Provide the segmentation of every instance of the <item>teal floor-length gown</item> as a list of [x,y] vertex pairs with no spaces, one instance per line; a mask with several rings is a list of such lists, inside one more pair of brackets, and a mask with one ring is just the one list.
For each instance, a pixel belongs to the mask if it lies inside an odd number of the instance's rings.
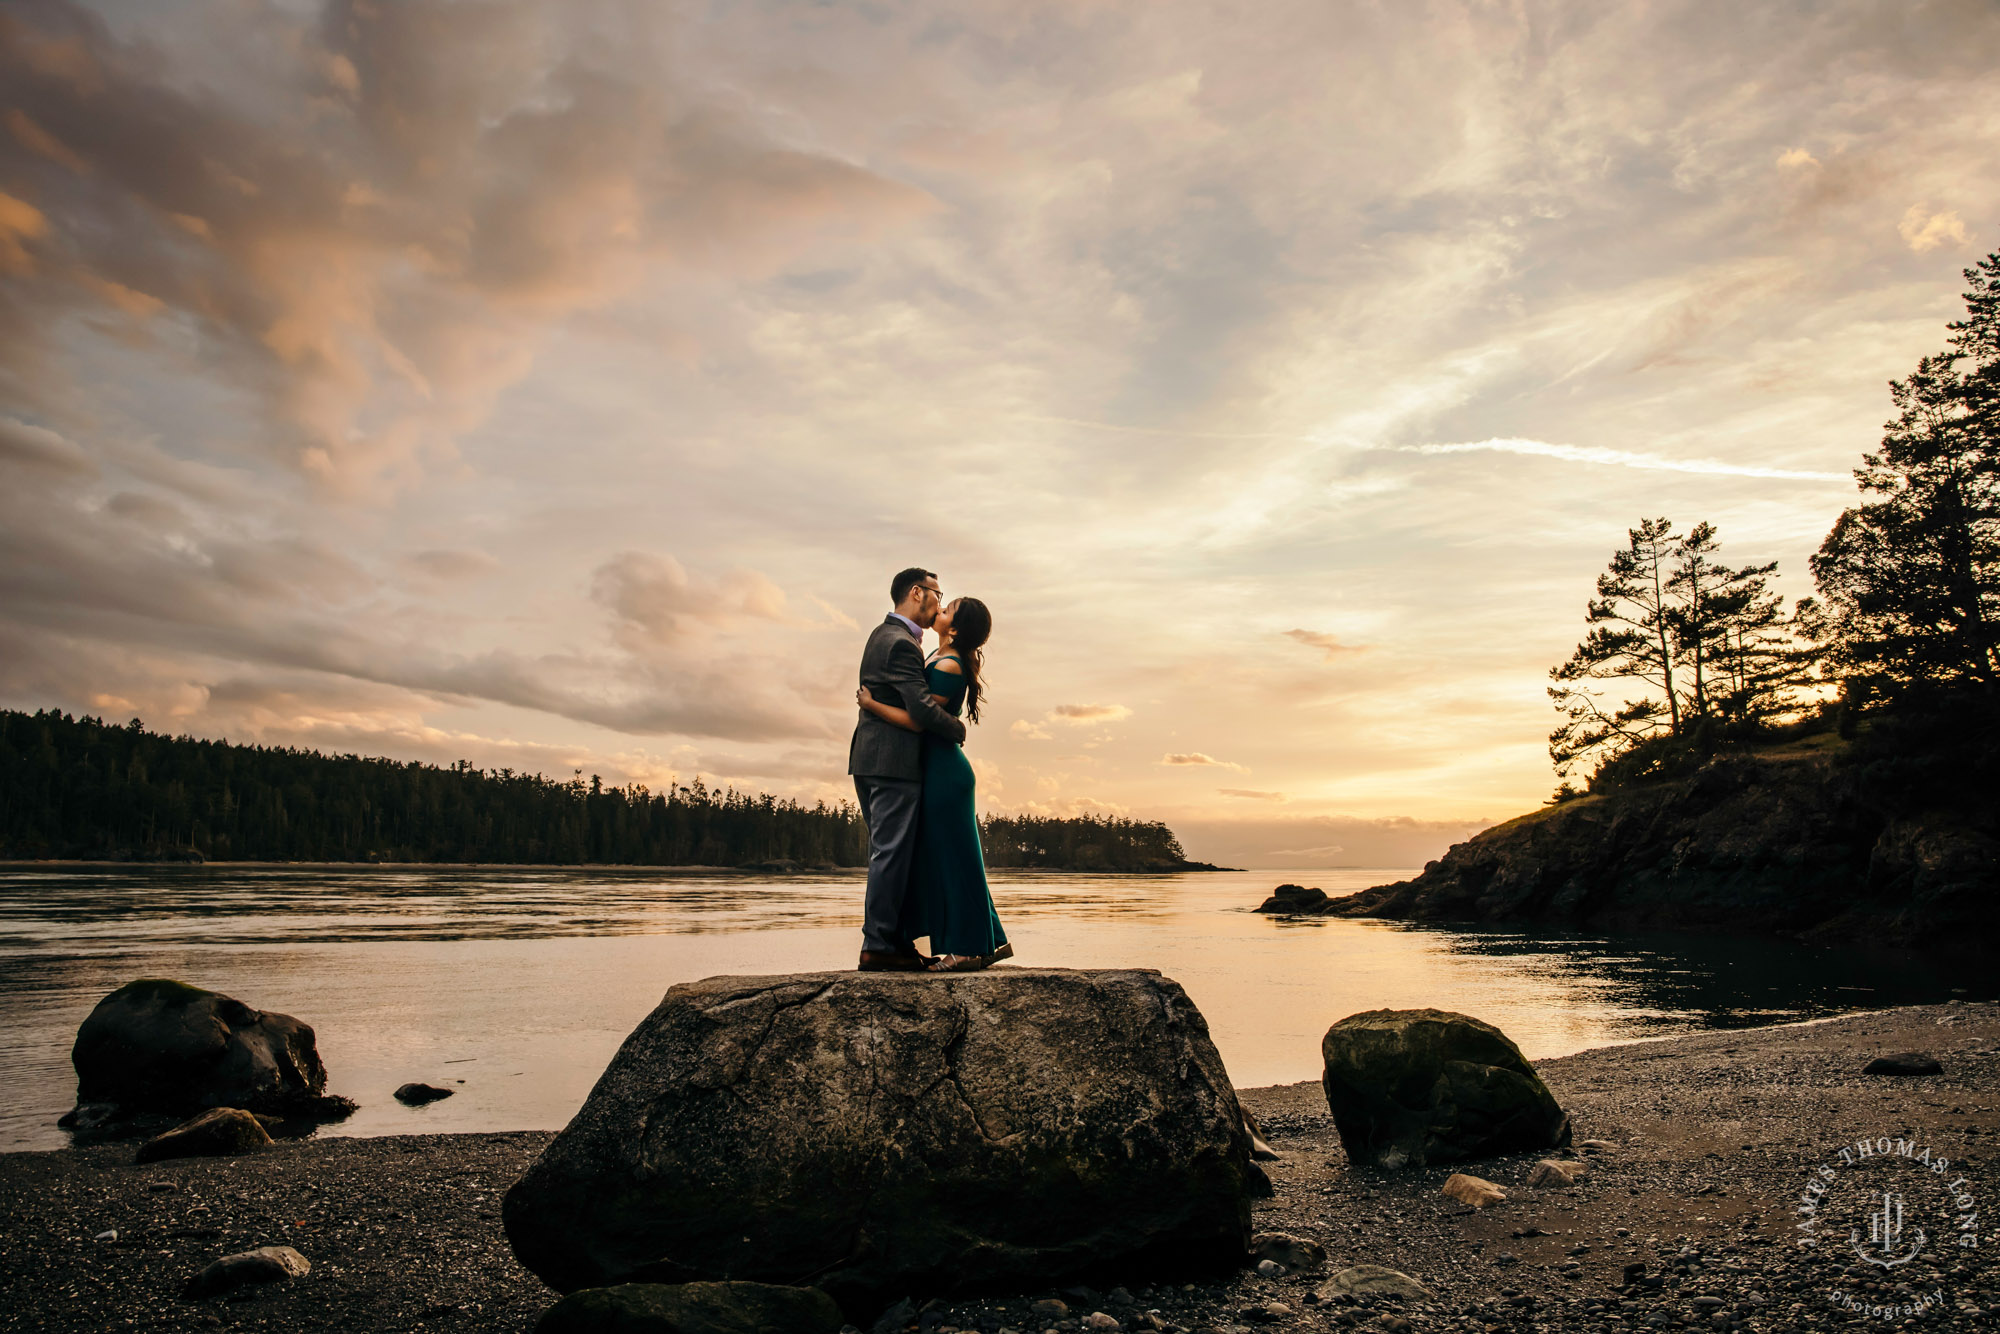
[[[994,953],[1007,939],[995,910],[988,885],[975,808],[975,774],[961,745],[927,731],[924,736],[922,793],[912,889],[920,928],[912,936],[930,936],[930,953],[980,956]],[[968,690],[964,677],[928,665],[925,680],[953,716],[959,716]]]

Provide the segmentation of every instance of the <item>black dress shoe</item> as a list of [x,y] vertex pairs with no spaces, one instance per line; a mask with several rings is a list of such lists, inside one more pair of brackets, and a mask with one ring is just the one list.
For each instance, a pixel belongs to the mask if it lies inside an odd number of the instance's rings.
[[871,951],[863,950],[860,955],[857,972],[923,972],[926,966],[921,957],[913,953]]

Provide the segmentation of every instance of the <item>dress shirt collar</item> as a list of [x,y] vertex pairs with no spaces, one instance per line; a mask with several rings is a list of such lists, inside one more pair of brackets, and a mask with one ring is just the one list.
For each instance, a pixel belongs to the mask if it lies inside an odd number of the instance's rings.
[[889,615],[894,619],[901,622],[916,640],[921,646],[923,633],[921,628],[912,620],[893,610]]

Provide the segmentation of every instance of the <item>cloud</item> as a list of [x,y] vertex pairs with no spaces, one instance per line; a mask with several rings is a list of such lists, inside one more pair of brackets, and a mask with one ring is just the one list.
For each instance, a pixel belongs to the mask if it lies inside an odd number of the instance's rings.
[[402,559],[405,566],[422,577],[440,582],[455,583],[477,578],[495,572],[501,564],[487,552],[469,549],[430,548],[409,553]]
[[659,24],[627,23],[623,43],[597,42],[590,25],[551,22],[531,5],[333,0],[315,18],[282,8],[195,17],[195,24],[237,25],[227,40],[259,53],[256,77],[186,78],[154,47],[115,35],[103,18],[64,0],[43,0],[14,10],[0,29],[0,79],[11,101],[0,152],[0,271],[26,280],[0,303],[0,349],[37,351],[31,331],[102,303],[129,313],[170,312],[212,366],[262,403],[271,445],[304,474],[342,493],[404,488],[456,457],[459,437],[486,419],[499,394],[528,374],[553,322],[622,297],[649,266],[717,276],[763,274],[827,235],[864,236],[920,217],[934,206],[926,193],[837,156],[775,139],[676,66],[673,37]]
[[1083,704],[1079,705],[1059,705],[1050,711],[1048,718],[1052,721],[1078,726],[1096,723],[1119,721],[1131,717],[1132,711],[1129,707],[1118,704]]
[[1285,636],[1301,644],[1323,651],[1326,661],[1335,661],[1340,655],[1367,651],[1365,646],[1344,644],[1330,634],[1302,629],[1294,629],[1284,632]]
[[1222,788],[1217,790],[1221,795],[1237,799],[1270,802],[1283,802],[1287,800],[1286,794],[1276,791],[1230,788]]
[[1682,459],[1624,450],[1556,444],[1529,439],[1495,438],[1474,442],[1430,444],[1402,448],[1399,452],[1435,455],[1493,452],[1555,459],[1588,464],[1706,475],[1852,483],[1852,473],[1787,469],[1701,458]]
[[48,231],[48,221],[43,213],[27,202],[0,191],[0,274],[21,277],[35,273],[36,264],[25,243],[42,238]]
[[1820,166],[1819,160],[1803,147],[1796,147],[1784,150],[1775,161],[1781,169],[1797,169]]
[[1313,847],[1288,849],[1269,849],[1265,855],[1277,857],[1297,857],[1334,855],[1345,851],[1344,845],[1336,844],[1330,844]]
[[624,551],[598,567],[591,579],[592,598],[615,614],[621,642],[645,647],[677,643],[698,627],[720,628],[751,620],[782,621],[786,619],[786,595],[767,577],[752,569],[734,569],[713,577],[693,577],[671,556]]
[[81,448],[55,431],[9,418],[0,417],[0,466],[31,470],[54,477],[80,478],[97,476],[98,468]]
[[[624,576],[600,581],[614,615],[614,652],[463,646],[440,642],[435,617],[395,618],[377,614],[382,582],[371,568],[315,537],[286,532],[246,533],[237,526],[166,535],[130,519],[162,513],[126,500],[95,510],[0,486],[0,625],[14,641],[47,643],[37,658],[70,653],[86,678],[96,662],[150,660],[156,672],[204,689],[227,677],[254,679],[285,672],[336,690],[340,683],[386,688],[442,705],[499,704],[639,736],[674,735],[760,741],[828,737],[835,715],[802,697],[805,681],[747,668],[745,659],[655,640],[683,610],[648,579],[666,568],[655,561],[606,563]],[[713,581],[716,588],[747,587],[754,596],[726,609],[727,617],[770,604],[769,591],[754,579],[734,586],[727,577]],[[60,700],[89,693],[52,667],[31,678]],[[134,686],[110,692],[136,699]]]
[[1009,730],[1012,736],[1025,740],[1051,740],[1054,736],[1040,724],[1022,718],[1012,723]]
[[1927,204],[1920,202],[1910,206],[1897,226],[1899,234],[1912,252],[1923,253],[1949,243],[1961,247],[1969,244],[1970,238],[1965,224],[1956,211],[1929,213]]
[[1242,772],[1250,772],[1244,765],[1218,759],[1201,752],[1190,753],[1168,753],[1158,762],[1163,766],[1171,767],[1192,766],[1212,766]]

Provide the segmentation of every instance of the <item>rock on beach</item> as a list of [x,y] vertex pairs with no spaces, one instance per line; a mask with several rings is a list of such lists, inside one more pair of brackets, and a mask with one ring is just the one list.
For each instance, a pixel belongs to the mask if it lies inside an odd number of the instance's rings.
[[1505,1191],[1495,1183],[1478,1177],[1460,1173],[1454,1173],[1446,1179],[1441,1188],[1441,1193],[1458,1202],[1477,1209],[1503,1201],[1507,1198]]
[[183,1290],[183,1296],[192,1300],[217,1296],[247,1285],[281,1282],[303,1277],[311,1270],[310,1260],[290,1246],[267,1246],[225,1256],[206,1266],[190,1279]]
[[700,1282],[678,1285],[636,1283],[580,1290],[567,1296],[550,1308],[535,1326],[535,1334],[837,1334],[844,1324],[838,1306],[820,1289],[744,1282]]
[[1248,1245],[1253,1169],[1239,1105],[1199,1012],[1176,983],[1151,970],[1003,970],[954,976],[836,973],[713,979],[675,987],[623,1046],[576,1117],[507,1194],[502,1218],[520,1261],[559,1291],[621,1283],[731,1279],[820,1285],[852,1313],[909,1292],[1042,1283],[1121,1262],[1217,1269],[1241,1264]]
[[273,1144],[272,1138],[254,1115],[240,1108],[211,1108],[148,1141],[138,1149],[135,1161],[142,1164],[171,1159],[200,1156],[224,1156],[258,1150]]
[[1544,1159],[1537,1162],[1528,1175],[1527,1184],[1532,1189],[1551,1189],[1571,1186],[1588,1172],[1587,1166],[1582,1162],[1551,1159]]
[[76,1125],[140,1112],[184,1117],[211,1108],[226,1107],[279,1115],[344,1115],[354,1104],[324,1095],[327,1077],[311,1027],[292,1016],[257,1010],[234,998],[173,980],[145,979],[126,984],[101,1000],[80,1027],[71,1054],[78,1081]]
[[1338,1296],[1391,1296],[1407,1301],[1427,1301],[1432,1299],[1432,1291],[1409,1275],[1397,1270],[1373,1264],[1349,1266],[1335,1274],[1318,1290],[1318,1299],[1324,1303]]
[[1431,1009],[1367,1011],[1334,1023],[1322,1040],[1323,1086],[1331,1114],[1351,1161],[1388,1169],[1454,1162],[1515,1151],[1559,1148],[1571,1142],[1570,1120],[1514,1043],[1497,1028],[1469,1016]]

